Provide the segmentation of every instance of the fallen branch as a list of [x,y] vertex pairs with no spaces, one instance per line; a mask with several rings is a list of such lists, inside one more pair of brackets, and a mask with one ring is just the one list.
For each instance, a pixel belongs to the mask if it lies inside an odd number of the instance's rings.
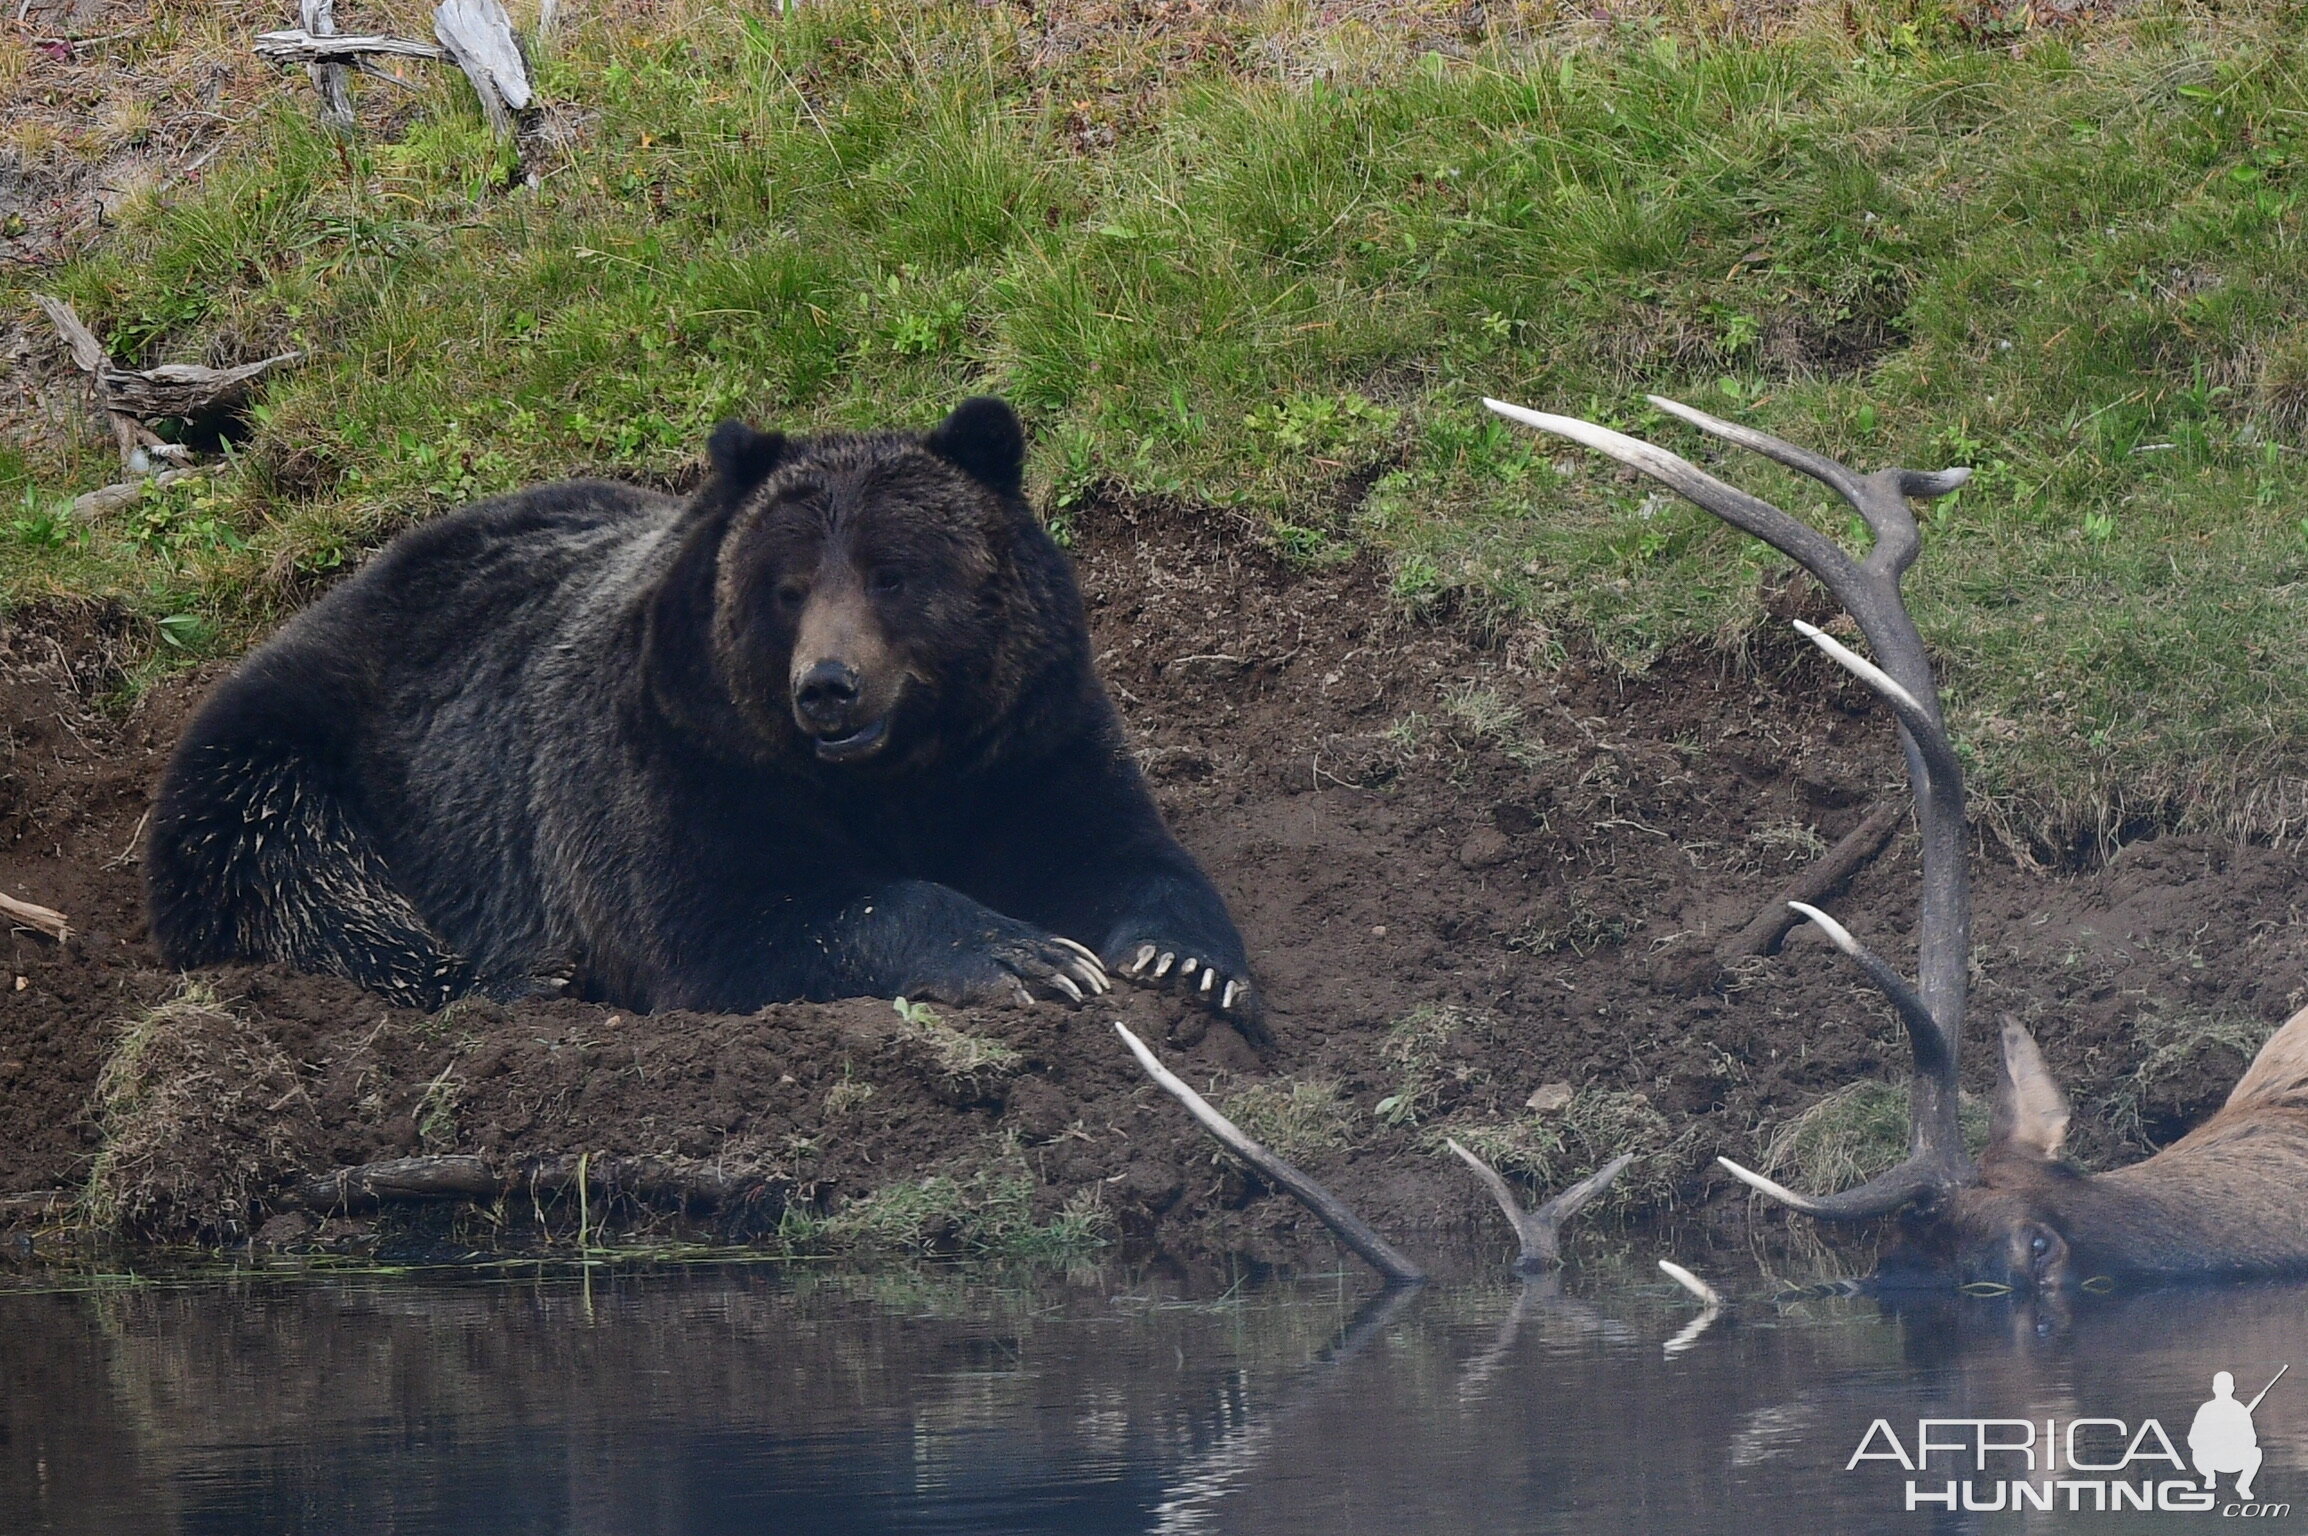
[[1342,1242],[1394,1284],[1422,1284],[1428,1276],[1319,1184],[1248,1136],[1177,1076],[1169,1071],[1143,1042],[1118,1020],[1114,1026],[1153,1081],[1182,1103],[1194,1118],[1219,1142],[1272,1183],[1289,1193],[1327,1225]]
[[0,1196],[0,1223],[66,1215],[78,1200],[78,1191],[66,1189],[49,1189]]
[[119,482],[76,496],[71,507],[72,517],[85,522],[95,522],[138,502],[147,486],[164,487],[186,479],[204,477],[208,472],[205,467],[169,469],[147,477]]
[[1715,953],[1719,963],[1772,954],[1800,919],[1789,903],[1819,904],[1851,879],[1887,845],[1896,827],[1907,817],[1909,802],[1903,797],[1891,797],[1877,804],[1862,822],[1762,908],[1750,922],[1721,945]]
[[566,1155],[527,1159],[498,1168],[477,1155],[455,1154],[400,1158],[340,1169],[294,1182],[285,1193],[285,1203],[323,1211],[364,1209],[386,1204],[454,1200],[492,1201],[511,1193],[624,1195],[646,1204],[713,1209],[740,1204],[767,1194],[784,1194],[785,1182],[756,1173],[739,1173],[718,1165],[669,1158]]
[[252,382],[275,367],[301,357],[295,350],[224,370],[189,364],[166,364],[147,370],[122,369],[113,363],[103,346],[66,302],[41,294],[35,299],[67,345],[77,366],[89,375],[118,440],[124,466],[138,473],[151,458],[187,460],[191,450],[164,441],[151,431],[146,421],[161,417],[193,417],[238,404]]
[[333,64],[357,65],[369,54],[441,60],[449,57],[444,49],[433,44],[389,36],[318,33],[308,28],[293,28],[261,33],[253,40],[253,50],[266,61],[286,65],[324,66]]
[[1624,1153],[1584,1179],[1567,1188],[1535,1210],[1525,1208],[1507,1181],[1487,1162],[1454,1139],[1446,1138],[1445,1145],[1468,1165],[1489,1190],[1517,1235],[1521,1250],[1515,1268],[1527,1274],[1559,1266],[1562,1262],[1559,1234],[1562,1224],[1606,1189],[1634,1159],[1634,1154]]
[[44,906],[21,900],[0,893],[0,917],[15,925],[28,927],[43,933],[61,943],[69,938],[71,932],[68,920],[64,914]]

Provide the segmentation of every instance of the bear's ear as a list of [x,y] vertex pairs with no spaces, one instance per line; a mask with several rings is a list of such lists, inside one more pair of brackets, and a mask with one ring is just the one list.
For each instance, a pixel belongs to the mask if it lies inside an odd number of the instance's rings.
[[924,440],[925,447],[1001,494],[1014,497],[1022,492],[1025,451],[1024,431],[1018,417],[1003,400],[980,395],[964,400]]
[[738,420],[727,420],[718,425],[708,441],[708,456],[714,472],[731,492],[743,494],[768,477],[788,454],[789,442],[782,432],[761,432]]

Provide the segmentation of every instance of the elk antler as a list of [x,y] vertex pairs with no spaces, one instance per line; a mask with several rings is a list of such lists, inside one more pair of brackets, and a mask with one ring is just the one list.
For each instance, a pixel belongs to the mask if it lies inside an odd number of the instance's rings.
[[1958,1124],[1957,1063],[1967,997],[1969,912],[1967,831],[1960,766],[1946,732],[1927,653],[1900,594],[1899,581],[1918,554],[1921,535],[1907,499],[1946,496],[1970,478],[1966,468],[1930,473],[1893,468],[1866,475],[1796,445],[1653,395],[1652,406],[1821,482],[1858,510],[1873,534],[1873,547],[1861,560],[1809,525],[1651,444],[1591,423],[1486,399],[1485,406],[1510,420],[1574,440],[1645,473],[1716,516],[1772,545],[1819,579],[1857,622],[1877,661],[1863,658],[1813,626],[1797,623],[1797,630],[1881,695],[1897,717],[1922,840],[1922,888],[1917,988],[1910,989],[1893,969],[1817,908],[1796,906],[1888,996],[1909,1030],[1916,1062],[1910,1090],[1910,1154],[1899,1167],[1841,1195],[1807,1198],[1726,1159],[1717,1160],[1732,1174],[1779,1202],[1816,1217],[1847,1220],[1884,1214],[1915,1200],[1940,1196],[1970,1181],[1973,1171]]

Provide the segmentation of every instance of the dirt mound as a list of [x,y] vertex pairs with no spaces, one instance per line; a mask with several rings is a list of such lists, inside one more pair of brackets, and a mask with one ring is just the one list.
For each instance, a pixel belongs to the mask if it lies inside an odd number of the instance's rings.
[[[1536,1182],[1561,1183],[1626,1148],[1643,1152],[1624,1199],[1741,1209],[1706,1168],[1715,1151],[1757,1158],[1795,1116],[1849,1085],[1904,1074],[1905,1050],[1889,1012],[1823,945],[1799,932],[1781,956],[1716,968],[1714,947],[1901,782],[1889,724],[1863,692],[1801,645],[1760,635],[1744,650],[1681,655],[1638,679],[1550,658],[1525,636],[1477,637],[1396,618],[1372,569],[1286,569],[1206,519],[1160,508],[1103,507],[1083,519],[1079,558],[1101,662],[1172,822],[1235,905],[1271,998],[1277,1045],[1264,1055],[1169,996],[1133,991],[1099,1006],[899,1012],[885,1001],[771,1008],[751,1017],[635,1014],[577,1003],[461,1004],[432,1017],[397,1011],[344,983],[245,966],[206,974],[208,1061],[260,1061],[267,1093],[233,1092],[236,1116],[185,1119],[129,1185],[94,1105],[105,1061],[181,989],[143,943],[135,846],[146,797],[177,730],[217,668],[173,680],[124,713],[102,708],[126,634],[102,612],[18,613],[0,646],[0,889],[68,911],[80,931],[66,944],[10,933],[0,978],[0,1196],[101,1189],[155,1235],[239,1236],[290,1205],[300,1176],[413,1155],[466,1155],[529,1192],[459,1216],[433,1235],[501,1243],[606,1220],[621,1229],[705,1217],[738,1237],[770,1227],[933,1248],[1008,1245],[1073,1224],[1175,1252],[1286,1261],[1330,1250],[1312,1221],[1243,1177],[1136,1071],[1110,1027],[1120,1017],[1214,1098],[1393,1234],[1497,1220],[1441,1146],[1447,1132]],[[2091,874],[2054,875],[1991,853],[1976,865],[1977,1012],[2028,1019],[2075,1097],[2083,1158],[2124,1161],[2211,1110],[2258,1041],[2302,995],[2301,857],[2282,851],[2171,837],[2130,846]],[[1915,847],[1905,830],[1833,906],[1893,955],[1912,941]],[[652,1200],[640,1175],[573,1216],[571,1159],[654,1174],[676,1197]],[[374,1219],[317,1210],[277,1216],[264,1232],[278,1241],[358,1240]],[[719,1204],[680,1197],[709,1178],[755,1195]],[[1989,1081],[1978,1029],[1966,1078]]]

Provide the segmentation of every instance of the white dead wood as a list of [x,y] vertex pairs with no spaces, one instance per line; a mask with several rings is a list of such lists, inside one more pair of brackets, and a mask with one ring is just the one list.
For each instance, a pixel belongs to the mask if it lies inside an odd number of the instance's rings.
[[284,65],[361,64],[374,55],[406,57],[438,61],[448,57],[442,48],[432,44],[384,35],[341,34],[317,34],[308,28],[290,28],[261,33],[253,40],[253,51],[266,61]]
[[[355,125],[349,85],[349,72],[344,62],[310,63],[306,70],[318,93],[320,121],[325,130],[340,136],[350,136]],[[324,37],[336,34],[332,0],[300,0],[300,13],[305,31],[316,36]]]
[[76,364],[89,375],[118,440],[124,467],[140,476],[152,468],[152,460],[190,461],[190,449],[163,441],[146,423],[160,417],[192,417],[238,405],[256,379],[278,366],[297,360],[302,353],[288,351],[253,363],[220,370],[192,364],[166,364],[147,370],[121,369],[67,303],[42,294],[35,299],[68,346]]
[[71,507],[71,515],[82,522],[97,522],[135,503],[143,494],[147,486],[164,487],[186,479],[204,476],[207,472],[205,467],[169,469],[143,478],[114,483],[75,497]]
[[0,893],[0,916],[13,926],[29,927],[61,942],[69,938],[71,931],[68,920],[64,914],[49,908]]
[[1394,1248],[1321,1185],[1247,1135],[1159,1061],[1152,1051],[1119,1020],[1114,1026],[1152,1080],[1177,1099],[1215,1139],[1276,1186],[1288,1192],[1329,1227],[1344,1244],[1380,1272],[1392,1284],[1422,1284],[1427,1278],[1423,1270]]
[[434,13],[434,34],[448,57],[462,69],[472,84],[493,130],[508,141],[517,135],[518,115],[528,110],[534,100],[526,66],[508,16],[499,0],[444,0]]

